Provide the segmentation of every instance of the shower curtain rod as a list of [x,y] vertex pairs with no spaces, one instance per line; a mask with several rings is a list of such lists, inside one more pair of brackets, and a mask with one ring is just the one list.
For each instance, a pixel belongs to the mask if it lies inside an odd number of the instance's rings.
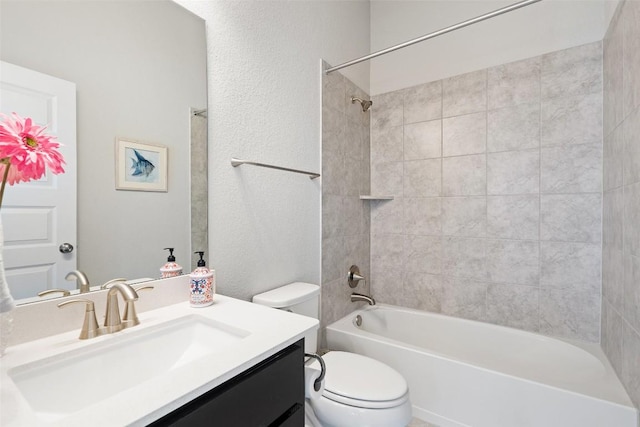
[[488,13],[433,32],[428,34],[408,41],[367,55],[339,65],[326,69],[325,74],[363,62],[394,51],[444,34],[482,21],[529,5],[542,0],[525,0]]

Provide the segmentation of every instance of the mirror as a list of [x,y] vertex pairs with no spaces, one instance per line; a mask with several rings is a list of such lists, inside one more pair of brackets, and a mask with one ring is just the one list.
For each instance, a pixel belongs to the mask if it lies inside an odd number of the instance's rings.
[[[77,241],[75,247],[78,268],[86,274],[93,287],[116,277],[132,279],[160,277],[159,268],[167,261],[168,252],[162,248],[173,247],[176,258],[187,273],[191,270],[193,250],[207,250],[206,241],[191,247],[191,223],[202,229],[195,236],[206,235],[206,177],[206,122],[207,91],[206,82],[206,38],[204,21],[172,1],[132,2],[3,0],[0,4],[0,60],[75,83],[76,87],[77,195]],[[168,153],[168,192],[157,192],[116,190],[116,138],[164,146]],[[13,272],[8,267],[7,278],[15,298],[30,297],[14,289],[11,278]],[[198,181],[197,187],[202,194],[204,178],[204,196],[191,195],[192,181]],[[54,267],[44,266],[38,274],[51,276]],[[21,190],[19,184],[7,187],[5,194]],[[76,287],[73,282],[57,283],[55,287]],[[203,161],[197,166],[191,162],[190,154]],[[193,199],[198,217],[191,219]],[[198,151],[190,148],[192,142],[199,144]],[[54,241],[56,250],[61,242]]]

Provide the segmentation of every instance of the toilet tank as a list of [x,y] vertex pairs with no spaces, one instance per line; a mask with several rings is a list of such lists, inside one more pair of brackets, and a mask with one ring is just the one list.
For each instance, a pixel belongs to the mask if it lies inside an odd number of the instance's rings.
[[[300,282],[297,282],[282,286],[254,296],[251,300],[255,303],[295,313],[301,315],[314,318],[319,320],[319,302],[320,286],[313,284]],[[317,331],[314,330],[305,335],[305,352],[310,353],[315,353],[317,349]]]

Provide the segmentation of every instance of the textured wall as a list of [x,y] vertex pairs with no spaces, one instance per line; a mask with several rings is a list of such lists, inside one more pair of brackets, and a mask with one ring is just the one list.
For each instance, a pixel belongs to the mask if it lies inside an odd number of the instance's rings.
[[640,406],[640,1],[625,1],[620,5],[604,40],[604,210],[603,233],[603,287],[602,346],[636,406]]
[[[234,157],[311,171],[321,171],[321,59],[338,63],[367,52],[369,44],[369,3],[364,1],[337,2],[241,1],[179,1],[183,5],[206,20],[207,31],[209,100],[208,110],[209,130],[209,265],[216,269],[219,292],[233,297],[249,299],[256,294],[290,282],[305,281],[320,284],[321,274],[321,180],[312,180],[302,175],[249,166],[232,167],[229,160]],[[348,70],[351,79],[368,88],[368,66]]]
[[363,112],[359,103],[352,104],[351,95],[363,99],[370,99],[366,93],[337,71],[327,76],[323,76],[323,89],[322,172],[323,176],[322,197],[322,307],[321,328],[348,314],[360,305],[350,302],[350,293],[355,292],[368,294],[370,287],[368,282],[360,282],[354,290],[347,285],[347,272],[351,265],[357,265],[362,275],[368,280],[370,271],[369,264],[370,255],[369,246],[370,217],[369,202],[358,199],[360,194],[369,194],[370,182],[369,157],[370,112]]
[[394,200],[377,202],[371,208],[371,259],[373,295],[381,301],[565,337],[600,340],[602,127],[602,47],[598,42],[372,97],[374,101],[371,131],[371,193],[396,195]]

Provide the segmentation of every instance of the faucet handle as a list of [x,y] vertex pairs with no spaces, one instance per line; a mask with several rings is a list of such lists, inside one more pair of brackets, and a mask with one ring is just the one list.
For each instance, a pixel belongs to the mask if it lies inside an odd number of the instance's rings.
[[39,292],[37,295],[40,297],[56,293],[62,293],[62,296],[70,296],[70,291],[66,289],[62,289],[54,288],[55,289],[51,289]]
[[100,288],[102,290],[106,289],[111,285],[118,282],[125,282],[128,280],[125,278],[116,278],[108,281],[101,285]]
[[86,304],[85,315],[79,339],[86,339],[96,337],[102,334],[96,318],[95,311],[95,307],[94,302],[88,299],[73,299],[57,304],[58,307],[61,308],[71,304],[82,303]]
[[[126,301],[126,303],[122,320],[123,324],[125,322],[130,326],[134,326],[140,324],[136,311],[135,307],[135,303],[134,299],[129,301]],[[137,292],[144,290],[151,290],[155,288],[149,285],[143,286],[136,287],[133,289]]]

